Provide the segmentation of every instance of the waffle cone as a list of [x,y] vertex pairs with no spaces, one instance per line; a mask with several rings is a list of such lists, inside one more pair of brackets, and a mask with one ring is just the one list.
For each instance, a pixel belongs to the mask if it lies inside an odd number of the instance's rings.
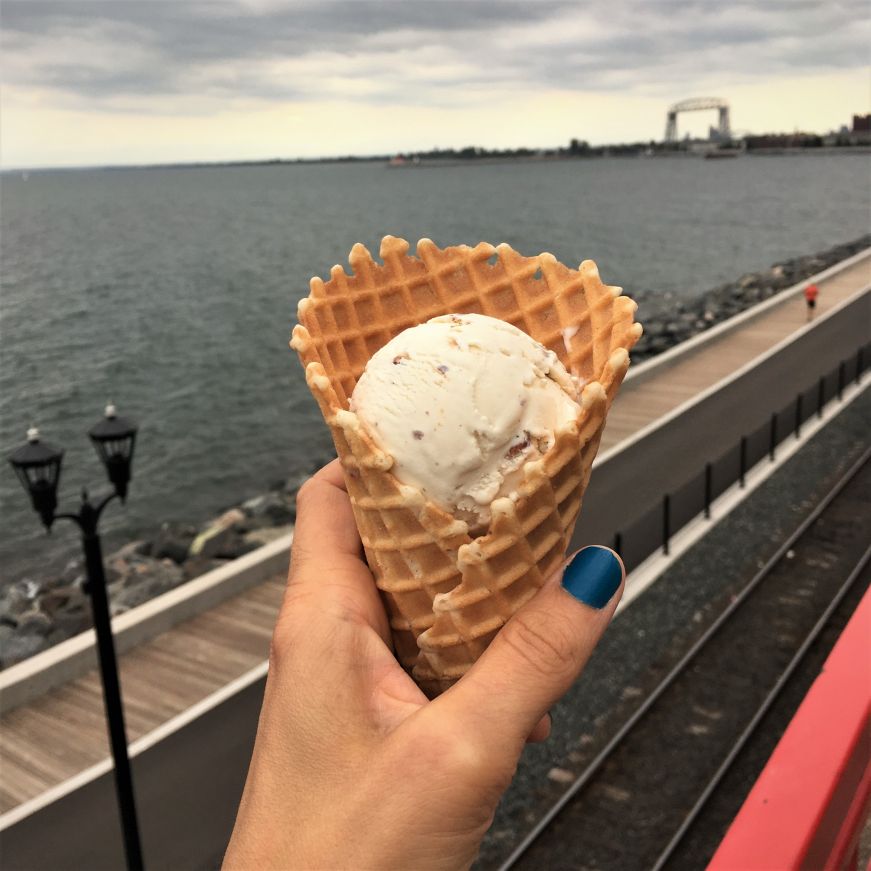
[[[601,282],[595,263],[587,259],[576,271],[559,263],[550,253],[526,258],[505,244],[440,248],[425,238],[411,257],[407,241],[387,235],[379,248],[383,265],[376,263],[363,245],[355,244],[350,255],[351,275],[334,265],[328,282],[313,278],[310,295],[301,301],[291,343],[305,368],[306,380],[330,428],[341,463],[367,559],[386,604],[397,657],[428,695],[437,695],[466,672],[513,613],[531,598],[563,559],[580,507],[609,407],[629,365],[628,353],[642,332],[633,319],[636,303]],[[392,457],[377,446],[349,406],[349,398],[371,355],[403,330],[443,314],[476,312],[511,322],[554,353],[582,385],[578,417],[556,433],[554,443],[543,457],[525,464],[516,499],[496,498],[491,505],[491,521],[483,534],[424,497],[419,489],[400,483],[391,472]]]

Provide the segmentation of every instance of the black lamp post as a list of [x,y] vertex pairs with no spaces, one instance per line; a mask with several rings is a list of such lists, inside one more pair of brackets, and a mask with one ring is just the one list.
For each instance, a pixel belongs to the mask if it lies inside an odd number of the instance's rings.
[[39,431],[34,427],[27,432],[27,443],[12,454],[10,462],[30,497],[34,509],[49,532],[55,519],[70,519],[80,527],[87,572],[86,590],[91,600],[111,749],[114,761],[115,781],[128,870],[141,871],[143,865],[121,698],[98,525],[103,508],[117,496],[123,502],[126,497],[137,428],[133,423],[118,416],[113,405],[108,404],[104,418],[90,430],[89,434],[115,490],[94,504],[84,489],[78,513],[55,513],[63,452],[41,441]]

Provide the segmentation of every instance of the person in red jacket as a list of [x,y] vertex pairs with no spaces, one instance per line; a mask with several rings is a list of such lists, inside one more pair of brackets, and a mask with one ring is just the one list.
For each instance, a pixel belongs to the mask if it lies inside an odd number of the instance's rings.
[[816,301],[819,291],[817,285],[811,282],[805,289],[804,294],[807,306],[807,319],[809,322],[813,318],[816,305]]

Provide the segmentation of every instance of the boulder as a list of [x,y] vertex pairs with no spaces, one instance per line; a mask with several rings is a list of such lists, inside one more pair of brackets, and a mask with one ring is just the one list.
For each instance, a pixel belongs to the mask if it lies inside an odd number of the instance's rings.
[[122,613],[170,590],[184,582],[185,577],[181,568],[170,560],[152,560],[147,564],[138,564],[135,571],[125,579],[125,585],[118,595],[112,597],[110,609],[113,615]]
[[4,588],[0,594],[0,616],[8,622],[17,623],[20,616],[31,608],[34,600],[26,583],[20,581]]
[[6,643],[16,636],[16,630],[8,625],[4,624],[0,624],[0,657],[2,657],[2,652]]
[[73,559],[68,562],[60,578],[61,584],[83,583],[85,576],[85,568],[81,559]]
[[45,613],[37,609],[32,609],[20,615],[18,621],[17,632],[27,635],[32,635],[47,636],[53,628],[53,623],[50,617]]
[[17,633],[10,635],[4,632],[4,636],[0,638],[0,666],[5,668],[27,659],[49,647],[48,639],[41,635],[28,635]]
[[272,491],[250,499],[243,503],[241,507],[248,517],[258,518],[268,514],[270,510],[276,507],[282,507],[286,504],[280,493]]
[[187,559],[189,550],[196,536],[196,531],[193,527],[164,523],[152,542],[150,556],[159,559],[167,558],[180,565]]
[[38,599],[52,591],[59,588],[63,588],[67,586],[69,582],[61,574],[57,574],[45,579],[40,585],[40,590],[37,597]]
[[211,524],[193,540],[189,550],[189,556],[215,557],[222,551],[232,548],[231,541],[239,535],[236,527],[241,526],[246,518],[245,513],[238,508],[229,510]]
[[47,636],[47,640],[49,647],[64,642],[77,633],[72,633],[68,634],[64,629],[55,627]]
[[143,554],[147,555],[145,551],[149,551],[151,543],[145,540],[134,540],[120,547],[107,557],[107,560],[121,559],[126,560]]
[[226,561],[200,556],[189,557],[181,566],[185,580],[189,580],[206,573],[224,564]]
[[48,639],[62,635],[61,640],[74,636],[92,627],[92,616],[89,603],[82,602],[76,604],[72,604],[67,608],[55,612],[52,616],[54,628]]
[[86,594],[81,586],[75,585],[68,585],[63,587],[58,587],[44,594],[39,601],[40,609],[52,617],[58,613],[75,609],[89,609],[89,602]]
[[249,541],[238,531],[234,530],[233,534],[223,539],[213,554],[214,558],[221,560],[229,560],[236,559],[257,548],[257,545]]
[[292,523],[295,518],[295,499],[275,492],[271,492],[246,501],[242,507],[249,521],[245,525],[248,530],[260,528],[267,526],[277,526]]

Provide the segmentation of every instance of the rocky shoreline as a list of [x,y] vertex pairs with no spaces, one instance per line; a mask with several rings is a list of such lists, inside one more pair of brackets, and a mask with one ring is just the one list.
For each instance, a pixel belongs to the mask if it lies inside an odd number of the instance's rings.
[[741,276],[737,281],[725,283],[691,299],[680,298],[672,291],[658,291],[650,289],[632,290],[631,294],[639,306],[636,317],[644,326],[644,333],[632,352],[632,361],[636,363],[654,356],[722,322],[827,268],[871,246],[871,233],[852,241],[835,246],[817,254],[790,259],[772,265],[769,269]]
[[[105,558],[112,615],[118,615],[252,550],[292,530],[296,509],[296,493],[307,475],[276,483],[269,491],[231,508],[203,525],[165,523],[148,538],[130,542]],[[691,300],[679,298],[671,291],[638,290],[631,293],[639,304],[638,317],[646,331],[631,355],[636,362],[653,357],[871,245],[871,233],[851,242],[839,245],[817,254],[784,261],[760,272],[744,274],[737,281],[720,285]],[[0,668],[7,668],[91,627],[90,604],[84,590],[84,568],[81,559],[74,559],[56,576],[41,579],[23,578],[0,591]],[[312,461],[311,472],[328,459],[323,456]]]
[[[275,483],[267,492],[226,510],[218,517],[200,526],[183,523],[164,523],[150,537],[132,541],[105,557],[105,567],[112,616],[121,614],[249,552],[291,531],[295,520],[296,495],[307,475]],[[75,558],[57,575],[38,579],[26,577],[4,588],[0,594],[0,668],[6,668],[90,628],[92,624],[90,603],[84,589],[85,570],[82,558]],[[325,456],[313,462],[309,474],[329,459]]]

